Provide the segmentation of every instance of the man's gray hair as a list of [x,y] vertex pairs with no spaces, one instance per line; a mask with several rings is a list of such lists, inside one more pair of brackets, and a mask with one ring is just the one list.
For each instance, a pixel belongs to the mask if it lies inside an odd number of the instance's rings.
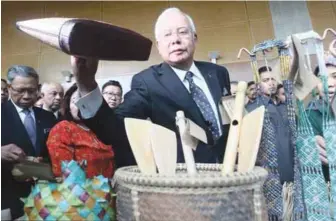
[[166,9],[161,13],[157,19],[156,23],[155,24],[155,28],[154,33],[155,31],[155,36],[156,40],[158,40],[159,34],[159,25],[164,15],[171,12],[178,12],[183,14],[187,19],[189,23],[192,33],[195,34],[196,32],[196,28],[194,23],[191,17],[190,16],[179,9],[175,7],[171,7]]
[[34,68],[28,66],[22,65],[14,65],[10,67],[7,72],[7,80],[9,84],[11,84],[15,78],[15,77],[19,76],[24,77],[30,77],[34,78],[37,82],[38,84],[39,80],[39,76]]
[[64,90],[63,86],[59,83],[53,82],[46,82],[44,83],[43,83],[40,90],[42,94],[45,94],[49,88],[50,86],[55,85],[59,86]]

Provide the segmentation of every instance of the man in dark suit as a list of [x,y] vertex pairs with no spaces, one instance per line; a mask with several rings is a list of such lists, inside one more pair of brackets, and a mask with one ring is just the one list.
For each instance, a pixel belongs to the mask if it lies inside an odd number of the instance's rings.
[[51,82],[53,83],[44,83],[41,87],[41,96],[43,100],[43,104],[42,108],[47,111],[52,112],[55,116],[57,120],[61,120],[60,111],[61,105],[64,95],[64,90],[61,84]]
[[[103,142],[112,142],[116,155],[116,161],[122,166],[132,163],[128,154],[129,150],[125,141],[125,134],[123,120],[126,117],[145,119],[150,118],[152,122],[163,126],[175,132],[179,136],[175,121],[176,112],[180,110],[184,111],[186,116],[205,130],[208,138],[208,145],[200,142],[194,154],[196,162],[209,163],[222,163],[229,125],[223,126],[219,108],[220,101],[223,94],[230,95],[230,78],[226,68],[211,63],[194,61],[193,57],[197,40],[196,30],[191,18],[176,8],[171,8],[164,11],[159,17],[155,26],[155,34],[159,52],[164,62],[158,65],[154,65],[134,76],[132,80],[131,91],[126,94],[123,103],[113,110],[108,109],[107,105],[103,100],[94,78],[98,63],[98,60],[70,57],[81,97],[76,104],[79,108],[82,118],[87,119],[86,124],[95,131]],[[183,152],[179,141],[178,146],[178,162],[184,162]]]
[[11,173],[14,164],[21,160],[26,156],[31,156],[43,158],[48,158],[48,152],[46,146],[46,142],[50,129],[56,124],[56,119],[53,114],[40,108],[34,107],[34,103],[37,97],[38,85],[39,77],[35,70],[31,67],[19,65],[14,65],[8,71],[8,77],[10,96],[10,100],[3,104],[1,108],[1,166],[2,172],[1,187],[1,210],[10,209],[13,220],[23,215],[23,204],[20,200],[20,197],[27,197],[31,190],[31,181],[18,181],[14,179]]

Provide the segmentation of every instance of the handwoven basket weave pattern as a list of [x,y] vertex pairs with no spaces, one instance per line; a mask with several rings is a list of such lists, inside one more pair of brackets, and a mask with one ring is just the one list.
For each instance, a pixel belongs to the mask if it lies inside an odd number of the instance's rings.
[[266,209],[264,198],[262,194],[262,186],[267,174],[266,170],[256,167],[252,172],[246,173],[237,173],[227,176],[221,176],[221,164],[197,164],[198,175],[194,176],[188,176],[186,172],[186,168],[184,164],[178,164],[176,172],[176,176],[146,175],[141,174],[137,167],[127,167],[117,170],[114,177],[116,185],[117,199],[117,221],[205,221],[262,221],[267,220]]

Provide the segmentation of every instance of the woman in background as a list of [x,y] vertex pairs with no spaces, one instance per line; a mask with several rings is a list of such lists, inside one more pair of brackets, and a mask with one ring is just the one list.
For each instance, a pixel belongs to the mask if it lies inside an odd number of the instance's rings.
[[97,137],[81,120],[78,116],[78,109],[75,104],[75,103],[78,98],[77,89],[77,85],[75,84],[69,88],[65,95],[61,108],[62,121],[55,125],[50,132],[47,143],[53,170],[55,176],[61,176],[61,161],[67,161],[74,160],[80,163],[85,159],[87,163],[85,169],[87,178],[91,178],[95,176],[102,175],[107,178],[112,178],[114,171],[114,153],[111,145],[106,145],[100,141]]

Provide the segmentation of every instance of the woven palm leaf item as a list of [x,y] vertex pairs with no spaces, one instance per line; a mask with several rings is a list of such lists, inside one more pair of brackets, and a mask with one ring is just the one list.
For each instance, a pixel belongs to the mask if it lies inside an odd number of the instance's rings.
[[108,179],[102,176],[97,176],[92,179],[87,179],[85,172],[81,166],[75,161],[71,161],[69,162],[62,162],[62,167],[63,181],[60,183],[55,183],[44,181],[38,181],[27,198],[23,199],[24,205],[25,220],[57,220],[61,221],[72,220],[82,220],[107,221],[114,220],[115,213],[112,201],[113,199],[112,190],[110,185]]

